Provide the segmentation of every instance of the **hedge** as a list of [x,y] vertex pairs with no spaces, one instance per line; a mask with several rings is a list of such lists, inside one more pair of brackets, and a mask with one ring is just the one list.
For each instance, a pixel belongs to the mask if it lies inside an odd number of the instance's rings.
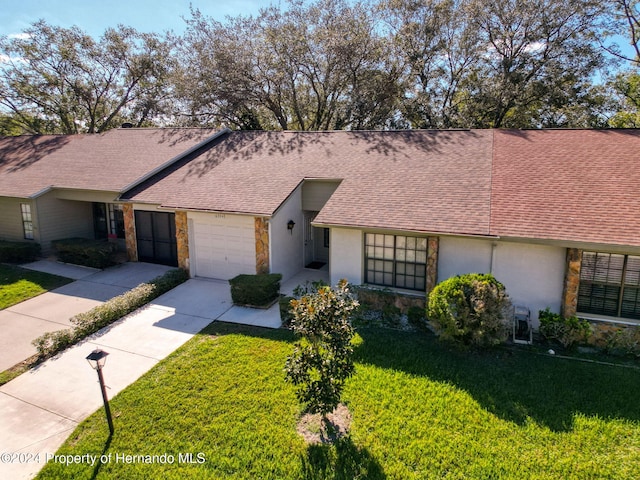
[[255,275],[241,274],[229,280],[231,288],[231,293],[233,304],[240,305],[263,307],[269,305],[279,297],[280,281],[282,278],[282,274],[259,274]]
[[55,240],[51,242],[53,248],[56,252],[58,259],[62,262],[96,268],[103,269],[114,264],[113,256],[117,249],[117,245],[106,240],[92,240],[81,238],[71,238],[67,239]]
[[41,250],[40,244],[33,242],[22,242],[0,241],[0,262],[11,263],[24,263],[31,262],[37,259],[40,254]]
[[36,348],[41,359],[50,357],[106,326],[123,317],[184,282],[189,278],[186,271],[179,269],[173,269],[147,283],[143,283],[122,295],[115,297],[85,313],[81,313],[71,318],[71,323],[75,325],[70,329],[46,333],[32,342]]

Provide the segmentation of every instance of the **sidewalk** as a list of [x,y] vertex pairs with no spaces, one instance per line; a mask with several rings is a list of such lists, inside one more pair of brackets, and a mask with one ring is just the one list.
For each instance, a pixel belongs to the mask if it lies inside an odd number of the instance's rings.
[[22,453],[22,459],[39,458],[41,462],[19,463],[20,455],[9,463],[0,463],[0,478],[17,479],[31,479],[44,465],[47,454],[53,454],[82,420],[103,406],[96,373],[84,358],[97,347],[109,353],[103,372],[109,398],[112,398],[214,320],[218,318],[232,306],[227,282],[191,279],[139,310],[100,331],[86,340],[18,377],[0,388],[0,453]]
[[166,272],[171,267],[142,263],[126,263],[103,270],[75,266],[47,260],[43,260],[21,266],[25,268],[54,274],[77,280],[68,284],[0,311],[0,372],[5,370],[38,353],[31,342],[42,334],[71,327],[69,319],[79,313],[85,312],[100,304]]

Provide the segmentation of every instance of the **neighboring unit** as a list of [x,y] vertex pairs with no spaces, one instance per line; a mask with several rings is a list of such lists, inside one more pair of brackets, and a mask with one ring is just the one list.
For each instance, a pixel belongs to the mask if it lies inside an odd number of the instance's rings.
[[602,321],[637,322],[640,318],[640,134],[639,130],[499,130],[272,132],[140,129],[124,129],[101,135],[72,137],[19,137],[0,139],[0,239],[31,239],[41,242],[46,251],[49,240],[72,236],[121,236],[130,259],[180,265],[194,276],[228,279],[241,273],[280,272],[286,281],[305,267],[328,268],[332,284],[345,277],[354,284],[367,284],[424,296],[440,281],[463,272],[493,273],[505,286],[514,303],[530,309],[532,322],[537,325],[537,311],[546,308]]

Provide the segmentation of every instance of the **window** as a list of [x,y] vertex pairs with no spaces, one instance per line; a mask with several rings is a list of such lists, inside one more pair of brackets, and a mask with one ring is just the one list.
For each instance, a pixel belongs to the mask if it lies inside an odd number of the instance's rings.
[[24,238],[29,240],[33,240],[34,238],[33,224],[31,210],[31,204],[20,204],[21,210],[23,228]]
[[109,232],[112,234],[117,236],[117,238],[125,238],[124,219],[122,205],[118,204],[108,204],[109,220]]
[[382,234],[365,233],[365,283],[393,287],[424,291],[426,286],[427,239],[423,237],[418,237]]
[[640,256],[589,252],[583,252],[578,299],[578,312],[591,313],[625,318],[640,319]]

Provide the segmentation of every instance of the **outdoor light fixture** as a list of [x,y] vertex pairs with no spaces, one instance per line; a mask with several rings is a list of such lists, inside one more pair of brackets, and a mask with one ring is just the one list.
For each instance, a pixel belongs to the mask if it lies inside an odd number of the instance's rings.
[[89,354],[86,358],[92,368],[97,371],[102,394],[105,411],[111,436],[114,432],[113,423],[107,396],[106,389],[102,372],[102,368],[104,367],[108,353],[100,349],[96,349]]
[[287,224],[287,228],[290,232],[292,236],[292,232],[295,225],[295,222],[293,220],[289,220]]

